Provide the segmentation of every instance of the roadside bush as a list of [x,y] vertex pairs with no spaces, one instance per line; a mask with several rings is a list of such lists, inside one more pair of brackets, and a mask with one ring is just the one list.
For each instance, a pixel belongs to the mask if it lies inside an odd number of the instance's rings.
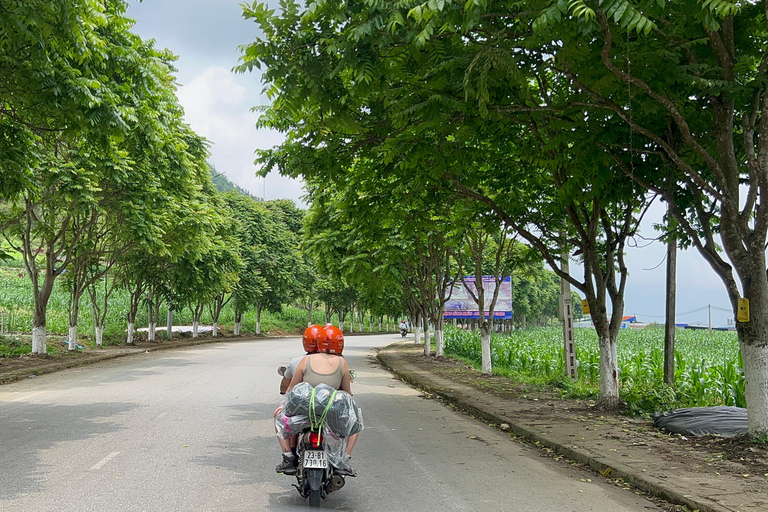
[[23,342],[20,338],[0,335],[0,357],[10,357],[23,355],[31,352],[31,345]]

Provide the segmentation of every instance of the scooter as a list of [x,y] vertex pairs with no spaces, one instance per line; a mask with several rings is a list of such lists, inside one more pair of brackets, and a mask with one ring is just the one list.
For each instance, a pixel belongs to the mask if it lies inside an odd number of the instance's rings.
[[406,337],[408,330],[406,327],[403,327],[400,329],[401,337]]
[[303,498],[308,500],[310,507],[319,507],[322,500],[326,499],[329,494],[342,488],[345,484],[345,479],[343,475],[337,473],[335,469],[330,463],[324,447],[324,435],[307,428],[300,434],[297,447],[298,465],[296,476],[297,482],[294,486]]

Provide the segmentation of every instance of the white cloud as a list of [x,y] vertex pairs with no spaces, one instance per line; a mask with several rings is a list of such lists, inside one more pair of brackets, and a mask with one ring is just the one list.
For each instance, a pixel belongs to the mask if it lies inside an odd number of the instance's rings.
[[225,173],[230,180],[256,196],[268,199],[287,198],[301,204],[300,198],[303,193],[301,182],[272,173],[265,179],[254,176],[257,169],[253,162],[255,150],[269,148],[281,143],[283,139],[281,134],[267,130],[257,130],[256,125],[258,114],[249,111],[258,101],[258,97],[245,85],[250,85],[254,77],[247,75],[235,75],[223,67],[208,67],[178,90],[178,97],[185,110],[185,119],[196,133],[211,141],[211,161],[219,172]]

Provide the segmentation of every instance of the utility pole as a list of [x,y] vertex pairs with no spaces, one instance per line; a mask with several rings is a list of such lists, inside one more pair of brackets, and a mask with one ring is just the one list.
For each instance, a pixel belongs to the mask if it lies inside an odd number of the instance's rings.
[[[674,357],[675,335],[676,297],[677,240],[669,234],[670,238],[667,242],[666,290],[665,332],[664,355],[664,382],[670,386],[674,384],[675,374],[675,362]],[[676,228],[676,221],[672,216],[668,206],[668,228],[670,232]]]
[[[561,278],[561,288],[560,303],[561,317],[563,324],[564,356],[566,374],[576,382],[578,379],[578,362],[576,357],[573,327],[573,320],[572,303],[570,283],[565,279]],[[562,262],[562,270],[565,274],[569,274],[569,254],[564,251]]]

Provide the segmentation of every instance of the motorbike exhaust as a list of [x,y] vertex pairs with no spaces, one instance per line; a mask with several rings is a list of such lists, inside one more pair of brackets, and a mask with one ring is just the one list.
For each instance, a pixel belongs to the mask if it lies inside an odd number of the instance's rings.
[[334,475],[330,480],[326,486],[326,492],[329,493],[334,492],[342,488],[345,484],[345,480],[343,476],[339,475]]

